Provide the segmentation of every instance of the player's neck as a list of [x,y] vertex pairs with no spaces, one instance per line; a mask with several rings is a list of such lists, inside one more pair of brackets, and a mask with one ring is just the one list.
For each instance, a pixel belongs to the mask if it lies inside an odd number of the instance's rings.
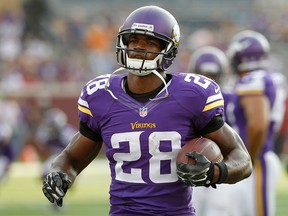
[[[137,76],[129,73],[127,77],[127,85],[129,89],[130,92],[137,94],[141,94],[150,92],[160,87],[163,83],[161,79],[154,74],[150,74],[146,76]],[[161,73],[161,74],[165,80],[166,79],[166,75],[165,73]]]

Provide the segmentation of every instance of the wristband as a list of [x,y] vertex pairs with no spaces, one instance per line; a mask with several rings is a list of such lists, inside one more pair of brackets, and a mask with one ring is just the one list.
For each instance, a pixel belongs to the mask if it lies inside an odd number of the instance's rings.
[[219,180],[215,183],[220,184],[226,181],[226,180],[228,176],[228,169],[225,163],[223,161],[219,163],[215,163],[216,167],[217,165],[219,169]]

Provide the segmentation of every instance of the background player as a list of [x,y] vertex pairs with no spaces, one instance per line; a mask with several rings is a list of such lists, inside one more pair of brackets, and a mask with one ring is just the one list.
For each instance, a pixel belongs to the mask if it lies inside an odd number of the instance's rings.
[[282,155],[285,142],[287,138],[286,139],[287,133],[287,108],[288,110],[287,101],[287,88],[288,88],[287,84],[287,80],[285,76],[281,73],[277,72],[272,72],[271,76],[276,87],[276,96],[274,109],[278,111],[273,112],[273,114],[272,119],[273,119],[275,123],[274,127],[275,133],[275,144],[274,148],[275,152],[279,157],[281,159],[282,159]]
[[[43,164],[41,174],[42,181],[49,172],[50,166],[52,161],[61,151],[65,149],[71,139],[71,137],[75,134],[77,130],[72,125],[67,122],[67,116],[65,112],[60,109],[56,108],[51,108],[44,111],[43,118],[38,127],[33,141],[32,143],[36,150],[40,160]],[[59,208],[55,203],[52,208],[59,211]]]
[[[121,75],[103,75],[92,80],[85,85],[78,101],[80,128],[68,146],[52,163],[51,171],[45,179],[42,188],[45,195],[51,202],[55,202],[60,206],[67,190],[81,172],[98,154],[103,142],[111,171],[110,200],[111,206],[109,215],[191,215],[195,215],[191,202],[192,196],[191,187],[178,180],[177,172],[180,178],[194,186],[208,186],[223,183],[235,183],[249,176],[252,170],[250,157],[243,143],[239,137],[222,119],[223,109],[223,99],[218,85],[211,80],[198,75],[183,73],[166,74],[165,70],[171,65],[177,53],[180,37],[180,31],[176,20],[168,11],[156,6],[146,6],[137,9],[130,14],[120,29],[117,40],[117,60],[125,73]],[[176,167],[176,156],[180,149],[187,141],[201,135],[215,141],[219,146],[225,158],[224,162],[213,164],[200,154],[192,153],[191,157],[196,158],[198,162],[194,165],[188,165],[184,167]]]
[[228,60],[224,52],[218,48],[213,46],[204,46],[197,49],[193,52],[189,62],[188,71],[190,73],[194,73],[203,75],[215,81],[221,86],[225,84],[225,80],[228,79],[229,73],[230,73]]
[[271,216],[275,215],[275,194],[277,182],[280,174],[281,166],[279,159],[273,151],[274,147],[275,121],[273,120],[274,112],[277,112],[276,108],[276,87],[271,72],[267,70],[269,63],[270,44],[262,34],[254,31],[246,30],[236,34],[232,39],[230,43],[227,51],[233,70],[240,77],[236,83],[235,88],[236,100],[232,102],[234,108],[228,117],[234,116],[228,120],[238,132],[246,145],[254,165],[253,176],[238,184],[243,187],[235,197],[242,199],[237,202],[234,198],[234,202],[240,204],[238,211],[244,215],[253,215]]
[[[210,46],[204,46],[195,50],[192,54],[189,64],[189,73],[199,74],[203,75],[211,79],[216,81],[221,87],[222,92],[224,100],[224,104],[225,110],[227,109],[226,105],[228,100],[233,97],[233,93],[232,93],[230,88],[226,87],[222,87],[226,85],[229,79],[230,71],[228,60],[226,55],[223,51],[216,47]],[[193,202],[196,210],[197,216],[213,216],[217,215],[226,216],[230,216],[232,212],[230,203],[231,197],[230,195],[231,187],[235,187],[235,185],[222,184],[222,185],[217,186],[217,189],[202,187],[198,187],[193,189]]]
[[47,175],[52,161],[68,144],[71,138],[77,131],[74,127],[67,122],[67,116],[65,112],[60,109],[56,108],[51,108],[44,112],[42,121],[38,127],[36,131],[35,142],[33,142],[41,161],[43,161],[42,179]]

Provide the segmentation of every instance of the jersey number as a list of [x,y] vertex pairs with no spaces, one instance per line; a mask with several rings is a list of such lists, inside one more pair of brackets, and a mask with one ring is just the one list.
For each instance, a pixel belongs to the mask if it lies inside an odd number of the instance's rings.
[[104,89],[106,84],[106,81],[107,83],[110,75],[99,75],[101,76],[97,77],[97,80],[94,80],[89,83],[88,83],[86,88],[87,90],[87,94],[90,95],[91,95],[99,89]]
[[210,81],[206,78],[203,76],[202,76],[195,74],[188,74],[186,75],[184,80],[187,82],[191,82],[193,78],[193,82],[198,85],[205,89],[209,88],[208,87],[211,83],[211,81]]
[[[151,156],[149,160],[148,166],[148,176],[151,181],[155,183],[160,183],[175,182],[178,180],[176,172],[176,156],[178,151],[181,147],[181,138],[179,132],[152,132],[149,137],[149,153]],[[144,131],[140,131],[136,132],[118,133],[113,135],[111,138],[112,149],[116,149],[120,147],[120,143],[123,142],[128,143],[129,147],[129,152],[119,152],[114,154],[112,158],[116,161],[115,172],[116,176],[116,180],[134,183],[145,183],[143,177],[143,173],[144,173],[142,168],[131,168],[131,171],[128,173],[123,171],[122,165],[126,162],[134,162],[139,161],[141,164],[141,155],[140,136]],[[165,174],[161,173],[161,162],[170,163],[170,173]],[[167,148],[171,150],[164,152],[160,150],[160,145],[161,141],[169,142],[172,144]]]

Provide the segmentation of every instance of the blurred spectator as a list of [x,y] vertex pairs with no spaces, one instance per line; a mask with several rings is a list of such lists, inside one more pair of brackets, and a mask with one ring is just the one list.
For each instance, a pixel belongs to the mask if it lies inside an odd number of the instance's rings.
[[51,34],[49,29],[51,12],[48,0],[25,0],[22,5],[23,9],[24,17],[24,26],[23,37],[24,41],[27,37],[52,39],[51,38]]
[[0,181],[7,176],[11,163],[16,159],[22,147],[22,143],[17,139],[21,136],[22,115],[20,107],[15,98],[9,97],[4,97],[0,98],[0,105],[1,109],[0,116]]
[[1,121],[0,126],[0,182],[5,178],[9,169],[10,165],[14,158],[14,156],[12,144],[12,137],[13,133],[12,129],[9,124],[3,123]]
[[16,59],[19,54],[20,54],[22,46],[20,39],[22,33],[23,23],[20,14],[15,11],[6,11],[1,14],[0,12],[0,59],[12,61]]
[[111,42],[113,37],[116,33],[114,26],[114,24],[107,19],[101,22],[104,22],[100,25],[96,22],[91,22],[87,27],[84,38],[84,43],[88,52],[88,64],[93,76],[95,76],[107,73],[112,73],[117,67],[112,59],[114,59],[112,55],[111,50],[115,47],[111,47]]

